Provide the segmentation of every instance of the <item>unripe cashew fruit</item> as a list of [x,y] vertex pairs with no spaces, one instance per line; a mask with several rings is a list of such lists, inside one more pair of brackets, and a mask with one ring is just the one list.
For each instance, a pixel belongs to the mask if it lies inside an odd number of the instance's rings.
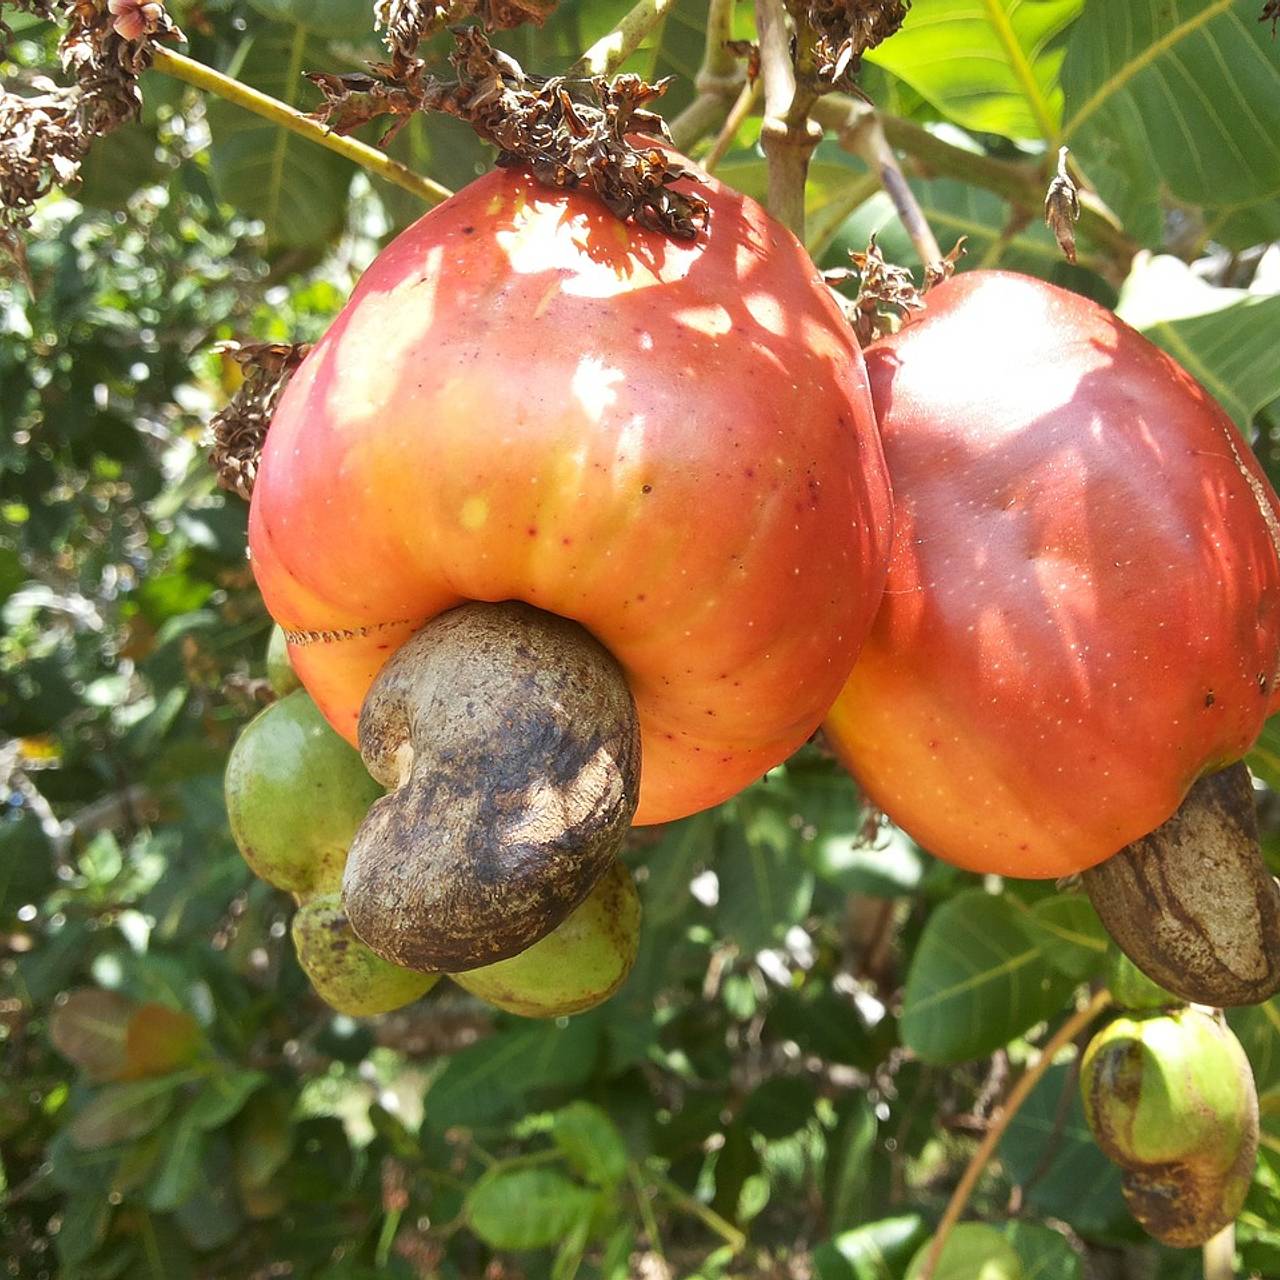
[[1149,978],[1123,951],[1113,944],[1109,949],[1105,985],[1110,992],[1117,1008],[1130,1012],[1146,1012],[1172,1008],[1184,1003],[1181,999]]
[[1134,1216],[1153,1237],[1176,1248],[1201,1245],[1237,1217],[1247,1193],[1255,1163],[1259,1133],[1258,1102],[1250,1064],[1242,1048],[1221,1017],[1187,1007],[1178,1011],[1141,1017],[1118,1017],[1092,1039],[1082,1061],[1081,1086],[1087,1122],[1101,1150],[1124,1170],[1123,1193]]
[[[588,195],[543,187],[513,168],[481,178],[408,229],[371,265],[342,313],[292,377],[267,436],[249,513],[252,566],[270,612],[286,629],[294,668],[331,723],[350,740],[379,744],[387,730],[361,708],[389,658],[412,637],[464,603],[516,602],[576,625],[584,648],[608,655],[618,693],[600,706],[633,705],[644,757],[638,780],[627,780],[632,725],[593,713],[527,736],[515,703],[495,832],[475,798],[424,805],[425,777],[397,768],[395,798],[398,863],[380,878],[403,889],[395,903],[362,904],[358,877],[344,891],[354,928],[376,949],[387,936],[415,937],[414,965],[452,970],[483,965],[534,941],[567,917],[608,867],[625,824],[581,816],[580,795],[609,774],[599,794],[610,809],[649,824],[678,818],[723,800],[787,756],[813,732],[850,670],[880,598],[890,531],[889,489],[859,348],[801,245],[751,200],[700,175],[690,179],[710,205],[710,227],[689,242],[617,220]],[[487,886],[499,884],[512,827],[529,832],[527,862],[555,864],[532,909],[511,910],[513,894],[498,895],[460,931],[421,890],[450,877],[450,896],[483,906]],[[464,699],[431,717],[461,731],[468,716]],[[460,807],[473,809],[475,832],[436,819]],[[443,697],[452,677],[439,673],[412,697]],[[366,921],[391,909],[397,924],[374,937]],[[497,706],[476,732],[487,741],[506,711]],[[515,687],[506,667],[519,641],[502,656],[495,683]]]
[[225,796],[231,832],[242,855],[258,877],[301,898],[339,889],[350,843],[371,805],[383,792],[368,773],[357,752],[331,729],[309,696],[299,690],[266,707],[244,728],[231,751],[225,775]]
[[266,655],[266,673],[268,684],[277,697],[281,698],[301,688],[301,683],[293,669],[289,659],[287,642],[282,628],[277,624],[272,627]]
[[438,982],[438,975],[422,974],[389,964],[361,942],[352,931],[337,893],[318,896],[301,905],[293,918],[291,932],[298,960],[317,993],[333,1010],[353,1016],[372,1016],[401,1008],[426,994]]
[[511,959],[450,976],[465,989],[501,1009],[527,1017],[556,1017],[584,1011],[606,1000],[622,985],[634,964],[640,938],[641,906],[629,869],[617,860],[598,882],[587,899],[552,932]]

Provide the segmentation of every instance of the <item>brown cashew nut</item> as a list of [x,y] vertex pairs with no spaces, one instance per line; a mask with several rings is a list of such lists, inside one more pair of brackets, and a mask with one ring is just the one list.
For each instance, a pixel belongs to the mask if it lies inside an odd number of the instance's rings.
[[462,972],[514,956],[551,932],[584,900],[618,854],[637,804],[641,752],[636,710],[623,673],[609,653],[578,624],[520,603],[467,604],[437,617],[401,647],[382,670],[364,702],[359,723],[360,748],[368,770],[390,793],[373,804],[349,851],[342,896],[353,930],[369,947],[392,963],[426,972]]
[[1267,868],[1261,853],[1251,783],[1246,766],[1239,764],[1197,780],[1180,809],[1164,824],[1104,862],[1083,872],[1083,884],[1106,929],[1142,973],[1184,1000],[1216,1008],[1262,1003],[1280,989],[1280,887]]

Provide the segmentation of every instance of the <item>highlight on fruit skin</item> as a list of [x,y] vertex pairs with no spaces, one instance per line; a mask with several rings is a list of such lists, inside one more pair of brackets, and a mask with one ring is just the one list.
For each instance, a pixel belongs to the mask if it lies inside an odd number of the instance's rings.
[[[582,192],[547,189],[514,167],[488,174],[424,216],[380,254],[285,390],[267,435],[249,509],[251,564],[270,613],[286,630],[293,667],[330,722],[352,742],[388,659],[454,609],[521,605],[579,628],[583,649],[600,646],[617,670],[615,706],[635,706],[643,765],[629,780],[631,728],[607,717],[525,734],[518,700],[491,708],[475,742],[461,746],[476,688],[440,716],[456,681],[447,672],[421,681],[389,721],[406,721],[402,766],[370,765],[396,789],[374,808],[349,869],[345,900],[356,933],[391,962],[466,970],[508,956],[544,936],[584,899],[616,851],[595,842],[620,812],[642,824],[669,821],[721,802],[786,757],[813,733],[848,673],[881,597],[890,535],[891,498],[860,350],[800,243],[750,199],[692,171],[715,228],[684,242],[614,218]],[[449,723],[455,761],[488,759],[484,726],[509,717],[515,728],[501,786],[477,787],[471,765],[435,777],[410,765],[426,742],[414,723]],[[508,841],[502,827],[525,831],[529,866],[545,861],[546,878],[515,893],[491,895]],[[612,782],[598,788],[607,813],[577,818],[599,741]],[[469,907],[443,916],[433,895],[442,862],[457,872],[445,897]],[[479,830],[435,840],[444,813]],[[386,732],[367,717],[360,735],[376,745]]]
[[549,1018],[581,1012],[605,1001],[619,989],[631,971],[637,954],[641,928],[641,905],[629,868],[617,860],[596,885],[589,897],[555,930],[515,957],[451,976],[463,988],[500,1009],[526,1017]]
[[895,536],[884,602],[860,657],[826,724],[827,738],[874,802],[932,853],[969,870],[1032,878],[1060,877],[1099,863],[1168,820],[1200,775],[1238,759],[1252,746],[1276,700],[1280,657],[1280,562],[1276,547],[1278,500],[1232,420],[1177,363],[1103,307],[1043,281],[1003,272],[971,271],[931,289],[925,312],[867,350],[866,358],[895,495]]
[[396,1010],[419,999],[435,986],[440,975],[428,975],[391,965],[362,943],[351,929],[339,896],[332,893],[316,897],[298,907],[291,924],[291,933],[299,964],[322,999],[336,1011],[355,1017],[367,1017]]
[[384,793],[369,775],[358,753],[331,729],[309,696],[301,689],[266,707],[242,730],[231,751],[225,772],[224,791],[231,834],[254,873],[274,886],[302,897],[339,889],[350,843],[373,801]]
[[1192,1008],[1145,1016],[1121,1016],[1097,1033],[1086,1050],[1081,1067],[1081,1090],[1089,1128],[1104,1153],[1123,1169],[1123,1194],[1135,1217],[1150,1235],[1177,1248],[1203,1244],[1239,1215],[1252,1178],[1259,1136],[1258,1100],[1251,1067],[1242,1047],[1220,1016]]

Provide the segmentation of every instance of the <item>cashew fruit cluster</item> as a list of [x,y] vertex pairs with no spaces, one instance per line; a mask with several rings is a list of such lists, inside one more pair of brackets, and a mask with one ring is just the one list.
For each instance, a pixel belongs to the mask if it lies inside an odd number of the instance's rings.
[[1127,1204],[1146,1232],[1175,1248],[1201,1245],[1238,1216],[1252,1179],[1259,1137],[1258,1101],[1251,1068],[1241,1045],[1219,1014],[1188,1007],[1161,1012],[1120,1015],[1093,1037],[1082,1059],[1081,1088],[1087,1122],[1100,1148],[1124,1171],[1122,1185]]
[[[411,1004],[432,989],[440,977],[390,963],[364,944],[353,930],[340,893],[350,842],[383,790],[370,776],[357,752],[329,726],[308,694],[295,686],[274,637],[267,656],[268,681],[281,696],[245,727],[232,750],[224,779],[229,826],[242,855],[260,878],[292,894],[299,904],[290,928],[298,960],[319,996],[335,1010],[354,1016],[373,1016]],[[630,972],[638,944],[641,910],[632,879],[624,864],[616,863],[583,903],[556,930],[515,959],[457,976],[460,984],[497,1007],[529,1017],[561,1016],[588,1008],[611,995]]]

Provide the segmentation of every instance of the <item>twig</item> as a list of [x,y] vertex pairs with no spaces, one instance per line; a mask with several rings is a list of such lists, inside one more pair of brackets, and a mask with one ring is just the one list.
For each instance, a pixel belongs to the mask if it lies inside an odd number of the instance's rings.
[[728,151],[743,121],[750,113],[758,101],[763,91],[762,80],[758,78],[754,81],[744,84],[711,149],[701,161],[703,167],[709,172],[713,171]]
[[736,1255],[746,1246],[746,1235],[707,1205],[691,1196],[676,1184],[664,1176],[654,1175],[659,1191],[680,1208],[701,1220],[708,1228],[723,1239]]
[[179,80],[217,96],[345,157],[371,173],[419,197],[428,205],[438,204],[453,194],[450,190],[393,159],[380,150],[357,140],[332,132],[322,124],[282,102],[186,56],[156,47],[153,67]]
[[795,36],[796,53],[793,59],[791,34],[782,0],[756,0],[756,17],[764,85],[765,113],[761,139],[768,167],[768,210],[800,239],[804,238],[805,192],[810,157],[822,135],[822,129],[808,115],[818,97],[811,75],[806,75],[812,61],[812,34],[803,21]]
[[1094,995],[1087,1005],[1070,1016],[1042,1048],[1037,1062],[1027,1070],[1014,1086],[1004,1104],[992,1117],[990,1126],[951,1196],[917,1280],[932,1280],[947,1239],[963,1213],[981,1176],[1009,1125],[1052,1064],[1058,1052],[1112,1003],[1110,992],[1103,990]]
[[1202,1246],[1202,1256],[1204,1280],[1233,1280],[1236,1275],[1235,1262],[1235,1223],[1230,1223]]
[[[889,146],[909,156],[930,173],[957,179],[1000,195],[1035,217],[1043,207],[1043,180],[1040,167],[997,159],[947,142],[915,122],[890,115],[880,119]],[[1079,192],[1081,208],[1079,231],[1109,256],[1110,278],[1123,279],[1138,248],[1106,205],[1090,190]],[[829,94],[816,103],[813,114],[825,128],[833,130],[847,150],[846,134],[856,129],[870,108],[846,95]]]
[[606,76],[613,74],[642,43],[674,6],[675,0],[640,0],[617,25],[588,48],[566,73],[570,77]]
[[703,60],[694,82],[698,94],[693,102],[669,124],[673,139],[680,149],[686,151],[717,127],[741,90],[746,76],[735,54],[727,47],[733,36],[733,0],[709,0]]

